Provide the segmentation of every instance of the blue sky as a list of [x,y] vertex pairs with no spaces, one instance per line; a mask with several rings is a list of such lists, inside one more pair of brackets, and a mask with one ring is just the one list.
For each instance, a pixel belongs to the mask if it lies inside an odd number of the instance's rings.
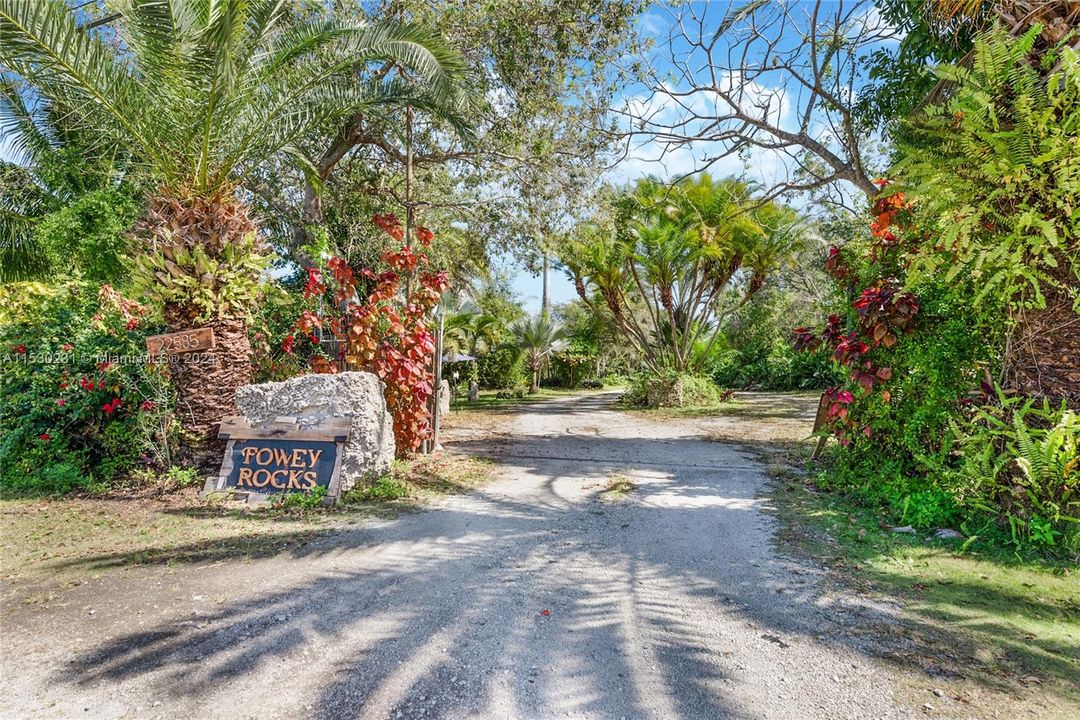
[[[622,184],[646,175],[655,175],[665,178],[679,177],[699,169],[704,158],[717,150],[717,146],[701,142],[664,152],[660,144],[645,139],[630,146],[625,158],[608,173],[607,180]],[[707,92],[682,99],[683,108],[670,97],[647,92],[644,87],[629,87],[616,102],[641,113],[654,113],[670,121],[690,106],[706,115],[723,111],[715,96]],[[787,174],[788,166],[778,154],[765,151],[756,151],[746,156],[725,158],[708,169],[715,176],[741,176],[767,184]],[[677,42],[669,49],[663,47],[673,25],[672,11],[659,1],[637,21],[638,31],[643,38],[652,38],[661,49],[650,55],[660,76],[673,72],[675,67],[668,58],[669,51],[679,54],[689,50],[686,42]],[[785,88],[771,86],[767,75],[759,82],[749,84],[751,103],[762,102],[763,111],[782,125],[793,123],[799,97]],[[508,255],[495,260],[501,268],[512,272],[512,285],[528,312],[539,311],[542,291],[542,277],[527,272]],[[705,16],[704,27],[710,33],[722,20],[730,6],[725,0],[708,3],[698,2],[682,6],[689,12]],[[561,270],[552,271],[552,297],[555,304],[572,300],[577,296],[572,285]],[[686,78],[674,77],[661,81],[674,92],[686,87]],[[8,138],[0,138],[0,156],[8,158],[10,154]],[[781,53],[792,45],[785,35],[776,49]],[[696,73],[705,69],[699,57],[690,62]],[[809,7],[809,3],[791,3],[798,10]],[[730,77],[720,76],[719,82],[737,82]],[[840,7],[838,1],[823,3],[827,7]],[[871,17],[876,14],[870,3],[866,16]],[[849,0],[844,5],[850,7],[856,0]]]
[[[648,57],[654,64],[657,81],[672,93],[709,85],[708,64],[702,51],[693,49],[679,33],[670,8],[659,1],[637,21],[639,34],[653,39],[658,47]],[[716,83],[729,89],[739,88],[743,109],[757,109],[763,116],[787,130],[797,129],[806,91],[795,81],[766,62],[765,49],[758,39],[746,59],[751,66],[760,62],[762,73],[751,82],[740,76],[742,70],[717,68]],[[701,141],[665,150],[661,144],[644,137],[629,147],[627,155],[609,173],[607,178],[621,184],[649,174],[668,179],[681,177],[701,169],[708,158],[723,154],[721,144]],[[713,92],[703,89],[676,100],[673,96],[647,91],[644,86],[630,86],[616,102],[634,110],[638,116],[655,114],[662,124],[670,124],[699,113],[705,116],[724,115],[728,106]],[[744,154],[724,157],[707,168],[714,177],[737,176],[769,186],[790,176],[793,160],[770,150],[756,149]],[[827,0],[820,5],[820,18],[837,12],[850,22],[851,32],[875,36],[862,47],[864,51],[897,42],[896,30],[886,25],[871,2],[855,0]],[[779,56],[799,52],[801,31],[807,26],[814,3],[809,1],[787,3],[795,26],[786,25],[783,32],[766,28],[761,31],[777,40],[767,51],[774,64]],[[680,10],[699,19],[706,38],[711,37],[732,6],[725,0],[685,3]],[[513,284],[529,312],[539,311],[542,288],[541,278],[518,269]],[[551,282],[554,303],[575,299],[574,288],[561,271],[555,271]],[[717,65],[725,59],[729,34],[722,35],[717,47]],[[866,67],[854,63],[853,74],[856,87],[865,79]],[[809,131],[826,138],[831,131],[825,124],[815,121]],[[671,57],[685,61],[685,71],[671,61]],[[698,121],[691,129],[701,129],[707,121]],[[676,37],[671,45],[666,44],[674,29]],[[892,39],[878,40],[878,35],[893,35]],[[806,201],[790,199],[797,207]],[[691,35],[697,29],[690,23]]]

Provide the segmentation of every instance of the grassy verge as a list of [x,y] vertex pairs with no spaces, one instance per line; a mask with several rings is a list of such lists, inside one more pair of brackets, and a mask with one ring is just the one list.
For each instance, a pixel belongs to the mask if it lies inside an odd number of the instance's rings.
[[4,595],[23,594],[23,588],[32,587],[37,599],[46,598],[56,589],[78,584],[87,577],[110,571],[151,564],[176,565],[192,562],[263,557],[287,551],[299,551],[316,538],[372,517],[385,517],[417,507],[432,497],[463,492],[490,481],[494,467],[486,460],[444,453],[396,463],[388,474],[373,484],[349,492],[335,507],[325,508],[299,504],[275,507],[200,502],[193,489],[161,498],[80,498],[7,500],[0,502],[0,519],[3,529],[0,551],[0,576],[6,585]]
[[654,417],[691,418],[721,416],[737,419],[766,421],[764,420],[788,419],[814,410],[820,393],[799,391],[765,392],[737,391],[731,398],[715,404],[694,406],[655,408],[627,407],[619,409]]
[[522,397],[497,397],[500,391],[494,390],[481,390],[478,399],[470,403],[464,393],[451,401],[451,411],[485,411],[506,409],[511,411],[516,407],[533,402],[571,396],[591,391],[563,389],[540,388],[539,392],[531,395],[526,394]]
[[900,604],[905,621],[902,626],[873,629],[879,654],[903,668],[919,670],[905,675],[916,702],[930,706],[929,714],[942,717],[970,717],[974,708],[991,708],[1002,716],[1074,717],[1080,702],[1080,569],[1064,561],[1022,560],[1003,550],[974,545],[963,550],[960,542],[894,532],[880,525],[876,513],[846,498],[814,489],[796,468],[806,455],[806,444],[790,443],[757,448],[765,457],[775,482],[773,497],[781,528],[777,538],[784,552],[794,552],[829,566],[833,579],[862,593]]

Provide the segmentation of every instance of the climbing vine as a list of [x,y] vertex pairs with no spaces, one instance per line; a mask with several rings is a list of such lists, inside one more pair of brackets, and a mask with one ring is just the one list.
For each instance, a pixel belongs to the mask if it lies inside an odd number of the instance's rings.
[[[356,272],[340,257],[331,257],[322,268],[308,268],[303,295],[309,306],[296,321],[294,334],[286,338],[282,348],[291,354],[298,335],[307,337],[317,346],[322,336],[331,338],[338,357],[314,356],[310,362],[315,372],[336,372],[338,367],[373,372],[383,381],[386,402],[393,419],[393,428],[399,456],[414,451],[431,433],[428,404],[433,392],[432,362],[436,346],[435,337],[428,325],[427,317],[449,285],[448,272],[430,270],[430,261],[423,251],[404,243],[398,250],[385,253],[381,258],[386,268],[379,273],[369,267]],[[394,214],[376,214],[372,219],[374,224],[397,241],[403,241],[406,233]],[[414,234],[422,247],[428,247],[435,236],[429,229],[421,227]]]

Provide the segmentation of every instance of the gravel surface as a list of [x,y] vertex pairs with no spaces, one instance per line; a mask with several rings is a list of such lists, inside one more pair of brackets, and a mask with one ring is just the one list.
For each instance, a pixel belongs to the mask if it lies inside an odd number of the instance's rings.
[[543,402],[504,422],[517,441],[461,440],[450,449],[495,453],[501,464],[500,480],[479,491],[442,500],[422,511],[330,533],[299,549],[265,559],[138,568],[100,577],[65,592],[46,609],[30,605],[4,608],[0,718],[63,718],[902,718],[918,714],[896,703],[889,669],[860,646],[858,628],[865,617],[888,611],[829,591],[819,570],[776,554],[762,466],[734,446],[710,441],[700,424],[623,414],[611,409],[612,394],[595,394]]

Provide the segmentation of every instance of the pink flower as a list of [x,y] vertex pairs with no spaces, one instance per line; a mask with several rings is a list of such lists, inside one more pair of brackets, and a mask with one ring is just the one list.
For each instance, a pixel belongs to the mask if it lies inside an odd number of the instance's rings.
[[42,433],[39,435],[39,439],[43,441],[47,441],[51,440],[51,436],[47,433]]
[[74,349],[74,345],[70,343],[66,343],[62,345],[62,350],[66,351],[70,351]]
[[140,404],[140,409],[144,411],[150,411],[155,409],[156,405],[152,401],[146,400]]
[[58,407],[63,407],[66,405],[66,401],[62,398],[58,399],[57,399],[56,403]]
[[112,401],[103,405],[102,408],[103,411],[107,416],[112,414],[114,412],[122,405],[122,401],[119,397],[115,397]]

